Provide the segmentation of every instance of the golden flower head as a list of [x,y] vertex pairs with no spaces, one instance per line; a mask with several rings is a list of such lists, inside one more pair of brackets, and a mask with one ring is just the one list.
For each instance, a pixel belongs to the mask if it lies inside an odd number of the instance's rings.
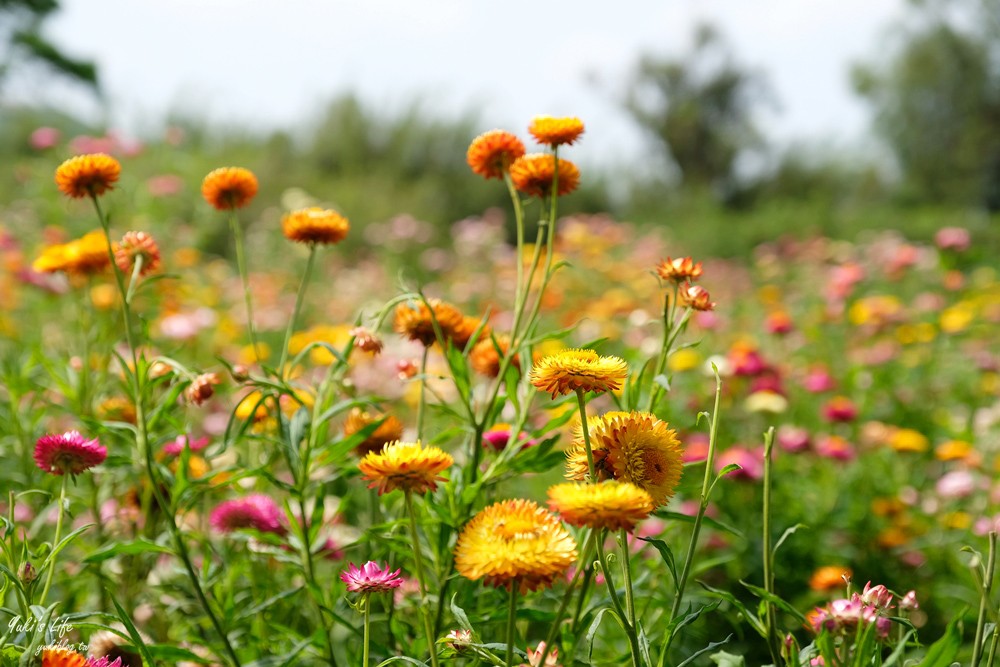
[[575,117],[567,117],[557,118],[543,115],[534,117],[528,129],[530,133],[539,143],[553,147],[564,144],[571,145],[584,133],[584,125],[580,119]]
[[618,357],[610,356],[599,356],[595,351],[587,349],[567,349],[544,358],[531,370],[531,383],[540,390],[551,393],[552,397],[581,390],[587,392],[606,392],[620,389],[627,376],[628,367],[625,361]]
[[654,509],[652,498],[645,490],[627,482],[607,481],[599,484],[588,484],[576,482],[558,484],[548,489],[549,507],[561,516],[563,520],[572,525],[583,527],[633,530],[636,524],[647,517]]
[[140,275],[146,275],[155,271],[159,268],[161,257],[159,248],[154,238],[145,232],[141,231],[129,231],[124,236],[121,242],[115,246],[115,261],[119,269],[124,273],[131,273],[134,263],[138,257],[142,257],[142,263]]
[[367,454],[358,465],[363,475],[362,479],[369,481],[369,488],[378,488],[379,495],[398,489],[421,494],[436,489],[438,481],[445,480],[439,474],[453,464],[453,457],[436,447],[425,447],[419,442],[413,443],[396,441],[385,445],[381,451]]
[[656,272],[662,280],[678,283],[682,283],[688,281],[696,280],[701,277],[703,270],[701,262],[694,262],[691,257],[674,258],[668,257],[656,267]]
[[508,587],[516,580],[522,592],[548,586],[568,569],[577,556],[576,544],[571,535],[556,517],[531,500],[514,499],[499,502],[489,506],[479,512],[466,524],[458,538],[455,550],[455,567],[459,574],[471,580],[484,579],[486,585]]
[[258,181],[254,174],[245,168],[237,167],[224,167],[213,170],[205,178],[202,185],[202,194],[205,200],[215,208],[222,211],[238,209],[246,206],[258,191]]
[[702,287],[698,285],[691,285],[688,283],[683,283],[678,291],[680,304],[684,307],[700,311],[710,311],[715,309],[716,303],[711,301],[710,293]]
[[354,408],[345,420],[343,428],[345,437],[349,437],[360,431],[366,427],[382,420],[380,424],[355,448],[355,453],[361,457],[380,450],[388,443],[397,441],[402,438],[404,429],[402,422],[394,416],[370,413],[359,408]]
[[436,341],[435,320],[444,338],[448,338],[455,329],[461,325],[463,317],[460,311],[452,305],[436,299],[432,299],[426,302],[422,301],[399,304],[395,311],[394,330],[412,341],[418,341],[426,347],[430,346]]
[[[662,506],[673,496],[681,477],[683,466],[681,445],[674,430],[666,423],[649,413],[635,411],[630,413],[612,412],[587,421],[598,480],[611,479],[628,482],[648,492],[656,508]],[[567,451],[567,480],[585,481],[588,472],[588,463],[582,433],[575,439],[573,448]]]
[[282,230],[285,237],[292,241],[303,243],[336,244],[345,238],[349,230],[349,221],[338,213],[332,210],[315,207],[309,207],[286,214],[282,219]]
[[55,181],[60,191],[71,198],[96,197],[113,188],[114,184],[119,178],[121,171],[121,165],[114,157],[101,153],[78,156],[68,159],[59,166],[55,173]]
[[72,276],[87,276],[102,273],[110,266],[110,259],[107,239],[102,231],[92,231],[82,237],[63,244],[52,246],[43,250],[42,254],[34,261],[32,267],[35,271],[46,273],[63,272]]
[[498,129],[494,129],[479,135],[471,143],[467,152],[467,161],[473,172],[488,179],[493,178],[501,179],[514,161],[524,155],[526,151],[523,142],[510,132]]
[[834,590],[843,589],[850,580],[853,575],[852,570],[848,567],[840,565],[828,565],[817,568],[810,577],[809,587],[813,590],[819,592],[825,592]]
[[[510,344],[510,336],[502,335],[495,338],[489,337],[479,340],[470,352],[469,357],[472,368],[477,372],[487,377],[497,377],[500,371],[501,355],[507,354]],[[520,370],[520,358],[516,355],[511,360],[510,366]]]
[[[545,153],[536,153],[522,156],[513,163],[510,168],[510,174],[516,188],[524,194],[541,197],[546,197],[551,194],[553,181],[556,177],[555,171],[556,159],[553,155]],[[580,179],[580,171],[574,163],[560,158],[558,162],[558,195],[563,196],[572,192],[578,187]]]

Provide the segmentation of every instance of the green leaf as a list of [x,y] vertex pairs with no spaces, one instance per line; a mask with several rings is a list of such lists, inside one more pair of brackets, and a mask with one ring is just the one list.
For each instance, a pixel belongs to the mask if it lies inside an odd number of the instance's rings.
[[114,544],[92,553],[83,559],[83,562],[90,563],[98,563],[120,555],[135,555],[145,553],[165,553],[172,554],[173,552],[170,548],[163,546],[142,538],[133,541]]
[[[688,658],[678,665],[678,667],[684,667],[689,664],[702,655],[728,643],[732,637],[732,633],[723,640],[718,642],[712,642],[704,648],[694,653]],[[739,656],[731,656],[739,661],[726,663],[725,664],[730,665],[743,665],[743,658]],[[716,662],[716,657],[721,655],[728,656],[724,651],[709,657]],[[716,664],[723,664],[718,662]]]
[[789,537],[801,528],[809,528],[806,524],[799,523],[787,529],[786,529],[775,545],[772,550],[772,557]]
[[[746,538],[740,531],[733,527],[706,516],[702,516],[702,523],[711,527],[731,534],[742,539]],[[677,512],[664,510],[660,510],[654,513],[654,515],[661,518],[670,519],[688,523],[694,523],[695,517]]]
[[760,619],[752,612],[734,595],[728,591],[717,589],[700,581],[698,583],[707,591],[714,596],[720,598],[733,606],[743,615],[754,630],[763,637],[767,637],[767,631]]
[[948,625],[943,636],[931,645],[927,653],[917,667],[949,667],[955,659],[961,647],[962,635],[959,625],[964,615],[964,611],[956,615]]
[[675,559],[668,545],[662,540],[654,538],[639,537],[639,539],[652,545],[659,552],[667,567],[672,577],[675,587],[677,586],[678,576],[676,570]]
[[762,600],[772,603],[793,616],[800,624],[805,625],[808,623],[807,619],[800,611],[778,596],[768,592],[764,588],[753,585],[740,580],[741,585],[748,589],[756,596]]
[[189,661],[204,664],[209,664],[213,661],[209,659],[198,655],[186,649],[172,645],[162,644],[151,644],[146,647],[151,655],[170,664],[175,664],[179,661]]
[[109,596],[118,614],[119,619],[126,629],[133,644],[139,651],[147,665],[156,665],[156,662],[128,614],[118,601],[110,589],[106,589]]
[[745,662],[743,657],[738,655],[730,654],[724,651],[711,655],[710,660],[720,667],[745,667]]

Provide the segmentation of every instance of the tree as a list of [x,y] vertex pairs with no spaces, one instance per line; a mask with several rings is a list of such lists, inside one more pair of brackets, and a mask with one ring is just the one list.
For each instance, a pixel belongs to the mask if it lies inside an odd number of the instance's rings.
[[42,26],[45,20],[53,15],[59,8],[58,0],[0,0],[0,85],[16,64],[31,62],[44,64],[51,70],[72,80],[85,85],[96,91],[98,87],[96,66],[91,62],[74,58],[66,54],[42,34]]
[[753,115],[755,107],[770,96],[761,78],[736,64],[727,44],[714,27],[702,25],[696,29],[693,49],[681,59],[664,59],[648,56],[641,59],[632,76],[625,95],[625,107],[644,130],[658,141],[685,184],[731,189],[735,181],[737,160],[747,152],[763,146],[762,138],[754,122]]
[[981,203],[994,210],[1000,209],[1000,63],[996,27],[1000,3],[996,0],[939,0],[930,2],[911,2],[910,15],[898,24],[884,65],[878,62],[856,66],[853,72],[855,89],[875,111],[874,128],[893,153],[903,179],[904,191],[915,200]]

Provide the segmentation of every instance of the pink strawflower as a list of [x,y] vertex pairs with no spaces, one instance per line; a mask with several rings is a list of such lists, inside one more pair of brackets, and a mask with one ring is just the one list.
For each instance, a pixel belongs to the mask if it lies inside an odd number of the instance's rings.
[[78,431],[68,431],[60,435],[45,435],[37,441],[34,454],[34,458],[39,468],[45,472],[57,475],[76,475],[103,462],[107,457],[107,448],[101,445],[96,438],[87,441]]
[[943,227],[935,234],[934,241],[938,248],[944,250],[951,250],[957,252],[962,252],[968,249],[971,245],[971,236],[968,230],[960,227]]
[[37,150],[43,150],[54,147],[60,141],[61,134],[58,129],[50,127],[39,127],[30,134],[30,145]]
[[836,385],[835,381],[825,367],[821,366],[817,366],[812,368],[803,380],[803,387],[811,393],[821,393],[833,390]]
[[977,485],[975,476],[970,472],[966,470],[956,470],[944,474],[937,482],[935,486],[936,491],[939,496],[946,499],[957,499],[966,497],[972,494],[975,490]]
[[546,644],[544,641],[540,641],[535,650],[528,648],[526,652],[528,657],[529,663],[522,663],[521,667],[558,667],[558,648],[554,647],[549,651],[544,663],[541,662],[542,656],[545,652]]
[[703,461],[707,458],[709,449],[710,441],[708,434],[700,433],[692,433],[685,441],[685,446],[681,455],[683,464]]
[[842,437],[835,435],[828,435],[819,439],[815,445],[815,450],[817,454],[823,457],[841,461],[849,461],[855,459],[855,451],[853,445]]
[[445,637],[446,641],[446,646],[459,653],[467,650],[467,645],[474,641],[473,633],[469,630],[465,629],[452,629]]
[[777,443],[783,450],[792,453],[796,453],[804,451],[808,449],[810,444],[810,435],[807,429],[786,424],[779,427],[776,436]]
[[209,445],[210,441],[209,437],[192,438],[188,435],[179,435],[176,439],[166,443],[163,447],[163,452],[168,455],[173,456],[177,456],[187,447],[193,453],[204,449]]
[[854,594],[851,599],[838,599],[831,602],[825,607],[816,609],[807,616],[813,630],[817,634],[824,630],[828,630],[831,634],[854,635],[859,625],[875,624],[875,635],[880,639],[887,639],[892,622],[886,617],[880,615],[877,607],[866,605],[858,595]]
[[890,608],[893,597],[891,593],[884,585],[871,586],[870,580],[866,584],[861,595],[861,601],[866,605],[872,606],[882,610]]
[[212,511],[210,518],[210,523],[216,530],[225,533],[245,528],[251,528],[264,533],[285,534],[284,516],[281,510],[272,498],[263,494],[252,494],[244,497],[223,502]]
[[733,464],[739,465],[741,469],[730,472],[726,475],[732,479],[746,481],[757,481],[763,477],[763,459],[762,452],[752,451],[742,447],[735,446],[721,453],[715,461],[716,472],[719,472],[728,465]]
[[99,658],[91,657],[87,658],[87,667],[122,667],[122,661],[121,657],[116,658],[111,662],[108,656],[103,656]]
[[341,573],[340,577],[347,585],[348,591],[368,594],[378,592],[386,592],[399,587],[403,584],[403,578],[399,577],[400,569],[390,573],[388,562],[383,570],[375,561],[368,561],[360,569],[352,563],[349,564],[349,569]]
[[916,597],[915,590],[909,590],[900,601],[900,608],[904,610],[916,610],[920,608]]
[[830,422],[851,422],[857,417],[858,411],[854,403],[848,398],[844,396],[835,396],[828,401],[823,407],[822,412],[825,419]]

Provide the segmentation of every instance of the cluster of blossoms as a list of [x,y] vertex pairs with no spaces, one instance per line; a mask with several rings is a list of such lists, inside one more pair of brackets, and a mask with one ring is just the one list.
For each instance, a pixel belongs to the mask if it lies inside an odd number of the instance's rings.
[[42,652],[41,667],[122,667],[122,658],[118,657],[111,661],[108,656],[96,657],[87,657],[68,648],[60,646],[45,648]]
[[[872,586],[868,581],[861,594],[855,593],[848,599],[844,598],[834,600],[825,606],[814,609],[807,617],[813,631],[818,634],[824,631],[838,636],[854,635],[858,630],[873,626],[876,638],[884,639],[888,637],[892,622],[887,613],[892,608],[893,594],[883,585]],[[918,608],[915,592],[910,590],[901,600],[899,605],[902,610],[914,610]]]

